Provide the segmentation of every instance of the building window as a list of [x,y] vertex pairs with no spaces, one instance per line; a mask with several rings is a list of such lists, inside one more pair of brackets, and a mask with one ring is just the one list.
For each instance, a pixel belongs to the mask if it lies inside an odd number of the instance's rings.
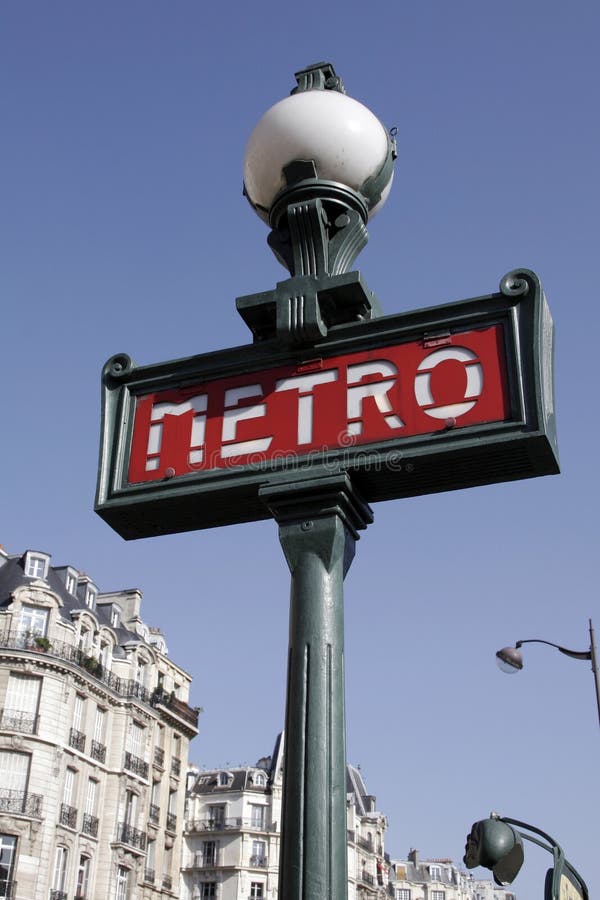
[[17,840],[16,836],[4,834],[0,834],[0,900],[7,900],[13,896],[13,882],[15,863]]
[[33,734],[37,732],[37,721],[41,682],[40,678],[10,672],[4,706],[2,711],[0,727],[4,729]]
[[27,788],[30,758],[28,754],[4,750],[0,750],[0,789],[10,792],[20,792],[25,793]]
[[265,825],[265,807],[261,805],[252,804],[250,805],[251,817],[251,822],[250,820],[251,827],[263,830]]
[[20,637],[42,637],[46,634],[48,619],[48,610],[32,606],[23,605],[20,612],[18,628],[18,633]]
[[117,872],[115,900],[128,900],[129,888],[129,869],[119,865]]
[[225,807],[221,805],[210,805],[208,808],[209,823],[210,827],[219,828],[223,827],[225,820]]
[[434,890],[432,891],[431,892],[431,900],[445,900],[445,892],[443,891],[438,891]]
[[411,890],[407,888],[396,889],[395,896],[396,900],[411,900]]
[[119,607],[114,604],[111,610],[110,618],[111,626],[118,627],[120,623],[120,612],[121,612]]
[[220,772],[218,778],[218,786],[224,787],[228,786],[230,781],[230,775],[226,772]]
[[265,786],[266,782],[266,779],[264,773],[260,772],[262,773],[257,773],[254,778],[254,783],[258,786]]
[[254,840],[252,843],[252,852],[250,862],[252,866],[262,867],[266,867],[266,842]]
[[88,608],[93,609],[95,604],[96,596],[96,590],[88,585],[85,592],[85,604]]
[[200,900],[215,900],[216,894],[216,882],[210,881],[212,882],[200,882]]
[[85,627],[81,625],[78,643],[78,647],[81,651],[85,653],[89,652],[90,647],[91,643],[92,633],[90,629]]
[[80,855],[77,873],[77,879],[75,896],[76,900],[86,900],[88,892],[91,860],[88,856]]
[[25,574],[30,577],[42,579],[46,577],[48,565],[48,558],[45,556],[40,554],[28,553],[26,557],[25,570]]
[[203,841],[202,848],[202,865],[206,867],[213,867],[216,865],[217,849],[216,842],[211,840],[212,841]]
[[65,585],[66,589],[70,594],[74,595],[76,594],[77,580],[76,576],[71,572],[67,572],[65,580]]
[[111,662],[112,658],[112,645],[105,641],[101,641],[100,646],[100,661],[105,671],[110,671]]
[[264,884],[261,882],[251,882],[250,889],[250,896],[251,900],[261,900],[264,896]]
[[58,846],[55,851],[53,876],[52,885],[53,890],[58,897],[67,899],[65,890],[68,855],[68,851],[66,847]]
[[[430,868],[430,877],[432,881],[441,881],[441,869],[439,866],[435,866],[431,865]],[[437,899],[440,900],[440,898]]]

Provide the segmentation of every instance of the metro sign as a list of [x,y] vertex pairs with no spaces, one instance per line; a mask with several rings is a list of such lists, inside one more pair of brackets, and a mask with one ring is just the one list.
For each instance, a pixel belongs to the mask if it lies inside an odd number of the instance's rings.
[[545,299],[535,275],[527,272],[498,295],[331,329],[329,336],[300,355],[272,341],[153,366],[135,367],[126,356],[110,359],[104,371],[104,417],[100,472],[96,509],[124,538],[135,538],[269,517],[258,489],[284,481],[303,482],[344,470],[350,473],[368,502],[558,472],[552,409],[552,325]]

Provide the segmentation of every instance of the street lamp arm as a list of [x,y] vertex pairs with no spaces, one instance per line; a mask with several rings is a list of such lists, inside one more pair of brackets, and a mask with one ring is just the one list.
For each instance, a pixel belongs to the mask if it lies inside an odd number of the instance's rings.
[[587,660],[592,660],[592,655],[591,650],[585,651],[576,651],[565,648],[555,643],[540,639],[528,639],[524,640],[516,641],[515,647],[520,648],[523,644],[530,643],[542,643],[556,648],[563,654],[576,659]]

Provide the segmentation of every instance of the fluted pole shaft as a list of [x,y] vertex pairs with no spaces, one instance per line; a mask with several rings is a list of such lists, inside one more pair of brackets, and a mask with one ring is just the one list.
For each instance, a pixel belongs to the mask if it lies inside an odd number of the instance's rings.
[[279,885],[279,900],[345,900],[347,894],[344,657],[343,580],[353,558],[358,528],[364,528],[372,518],[369,508],[353,491],[347,478],[322,479],[309,493],[304,489],[299,497],[293,489],[267,489],[265,498],[279,524],[279,537],[291,574],[290,624],[285,734],[283,798]]

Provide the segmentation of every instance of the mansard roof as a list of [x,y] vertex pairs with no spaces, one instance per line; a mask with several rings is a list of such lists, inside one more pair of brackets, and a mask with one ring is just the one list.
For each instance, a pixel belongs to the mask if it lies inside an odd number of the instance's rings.
[[[11,604],[14,591],[22,587],[37,586],[50,592],[59,598],[58,616],[65,622],[73,622],[73,614],[88,612],[98,623],[99,627],[106,627],[115,635],[118,646],[137,643],[150,647],[138,634],[121,623],[115,626],[111,625],[111,603],[102,603],[103,594],[98,591],[98,604],[91,608],[79,597],[68,591],[65,582],[59,573],[70,571],[78,576],[79,580],[89,583],[97,590],[97,587],[90,577],[69,566],[54,567],[49,564],[44,579],[27,575],[25,569],[25,561],[29,553],[38,554],[36,550],[28,550],[21,554],[8,555],[5,551],[0,552],[0,612]],[[38,553],[49,558],[49,553]]]

